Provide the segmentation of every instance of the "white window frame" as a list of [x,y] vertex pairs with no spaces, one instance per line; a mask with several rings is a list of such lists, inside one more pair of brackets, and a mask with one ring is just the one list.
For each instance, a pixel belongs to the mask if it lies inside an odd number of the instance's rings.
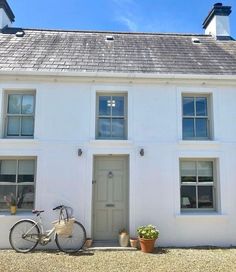
[[[212,109],[212,98],[211,94],[201,93],[182,93],[181,100],[182,123],[182,139],[185,140],[212,140],[212,113],[211,115]],[[206,98],[207,100],[207,115],[205,116],[197,116],[195,112],[193,116],[184,115],[183,108],[183,99],[188,97],[190,98],[194,98],[194,102],[195,108],[196,111],[196,98]],[[196,120],[199,119],[207,119],[207,137],[199,137],[195,136],[196,134]],[[183,121],[185,118],[188,119],[194,119],[194,136],[192,137],[184,137],[184,130]]]
[[[36,96],[36,92],[33,90],[9,90],[5,91],[5,97],[4,101],[5,105],[5,113],[4,132],[4,138],[14,139],[18,138],[17,139],[21,138],[22,139],[32,139],[34,138],[35,122],[35,114]],[[32,114],[10,114],[8,113],[8,109],[9,95],[33,95],[34,97],[34,110]],[[33,117],[33,135],[31,136],[21,136],[23,135],[15,136],[9,136],[8,133],[8,118],[9,116],[24,117]],[[20,134],[21,132],[21,119],[20,121]]]
[[[3,186],[15,186],[17,187],[26,185],[30,185],[34,186],[34,196],[33,205],[32,209],[17,208],[18,210],[23,211],[30,211],[35,208],[35,204],[36,188],[35,183],[36,185],[36,177],[37,163],[37,159],[36,157],[32,157],[26,156],[28,157],[0,157],[0,161],[4,161],[8,160],[12,161],[16,161],[16,179],[15,183],[11,182],[0,182],[0,187]],[[19,186],[17,182],[18,178],[19,161],[29,160],[35,162],[34,177],[34,181],[32,182],[24,182],[20,185]],[[0,208],[0,211],[8,211],[8,209],[4,209]]]
[[[217,198],[218,195],[217,190],[218,185],[217,176],[217,170],[216,168],[218,164],[217,163],[216,159],[204,158],[181,158],[179,161],[179,177],[180,183],[179,181],[180,188],[179,186],[180,204],[180,208],[181,212],[201,212],[208,211],[212,212],[217,211],[217,208],[219,205]],[[198,182],[198,172],[197,170],[196,178],[196,182],[190,182],[182,183],[181,180],[181,162],[195,162],[197,165],[197,162],[212,162],[213,168],[213,185],[212,182]],[[198,192],[197,187],[200,186],[212,186],[213,190],[212,189],[213,199],[213,208],[201,208],[197,207],[198,199]],[[181,205],[182,200],[181,195],[181,187],[184,186],[192,186],[196,187],[196,208],[182,208]]]
[[[119,92],[98,92],[100,93],[96,93],[96,126],[95,124],[96,130],[96,134],[95,136],[96,140],[127,140],[128,133],[128,129],[127,127],[128,121],[127,112],[128,107],[127,102],[128,104],[128,98],[127,93]],[[111,115],[109,116],[100,116],[99,113],[99,97],[101,97],[102,96],[112,96],[110,97],[116,96],[120,96],[124,97],[124,116],[115,116],[115,117]],[[98,134],[98,122],[99,118],[122,119],[121,118],[124,120],[124,137],[119,138],[115,137],[99,137]]]

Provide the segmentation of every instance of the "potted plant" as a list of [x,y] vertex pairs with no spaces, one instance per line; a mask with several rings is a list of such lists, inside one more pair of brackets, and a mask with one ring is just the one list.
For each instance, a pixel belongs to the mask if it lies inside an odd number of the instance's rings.
[[92,238],[87,238],[85,243],[85,247],[88,248],[90,248],[92,246],[93,240]]
[[14,215],[16,214],[17,207],[19,199],[15,198],[17,197],[12,193],[11,192],[10,196],[4,196],[4,199],[7,204],[10,208],[11,214]]
[[130,240],[130,246],[133,248],[138,248],[138,238],[134,237],[131,237]]
[[129,243],[129,236],[128,232],[124,229],[121,229],[119,232],[119,243],[121,247],[127,247]]
[[151,225],[145,225],[147,226],[142,226],[138,227],[137,231],[141,248],[141,251],[146,253],[150,253],[154,251],[154,247],[156,239],[159,237],[159,230],[157,230],[155,226]]

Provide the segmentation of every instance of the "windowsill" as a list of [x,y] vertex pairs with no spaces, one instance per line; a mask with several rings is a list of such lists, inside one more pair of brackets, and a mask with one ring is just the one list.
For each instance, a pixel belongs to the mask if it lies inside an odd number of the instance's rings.
[[10,215],[12,214],[8,211],[1,211],[0,214],[0,218],[11,217],[16,218],[20,217],[19,218],[25,217],[29,218],[27,217],[34,217],[34,213],[33,215],[32,211],[20,211],[18,209],[15,215]]
[[228,215],[226,214],[221,213],[214,211],[206,211],[204,212],[184,212],[176,214],[175,215],[176,219],[194,219],[222,219],[226,220],[228,217]]
[[28,144],[34,143],[32,144],[40,142],[39,141],[38,139],[32,138],[1,138],[0,140],[0,144],[2,143],[6,144],[7,143],[28,143],[26,144],[30,143]]
[[103,140],[99,139],[95,140],[97,139],[94,140],[90,140],[90,145],[95,146],[109,146],[107,145],[112,146],[129,146],[133,145],[133,141],[129,140],[113,140],[105,139]]
[[210,140],[179,140],[179,144],[182,145],[213,145],[211,146],[216,145],[214,146],[220,145],[220,142],[218,141],[212,140],[208,139]]

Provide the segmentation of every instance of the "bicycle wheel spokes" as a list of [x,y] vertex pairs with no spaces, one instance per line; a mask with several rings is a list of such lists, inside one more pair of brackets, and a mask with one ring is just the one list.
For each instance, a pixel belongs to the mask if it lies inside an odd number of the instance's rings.
[[83,225],[76,221],[75,221],[73,225],[73,228],[72,235],[70,236],[56,235],[56,236],[55,240],[58,247],[61,251],[68,253],[73,253],[79,251],[83,246],[85,242],[86,238],[86,232],[83,226]]
[[38,227],[33,221],[27,220],[23,220],[18,222],[17,222],[12,228],[9,235],[9,240],[12,247],[12,248],[18,252],[22,252],[25,253],[30,251],[34,249],[37,245],[39,241],[39,236],[40,232]]

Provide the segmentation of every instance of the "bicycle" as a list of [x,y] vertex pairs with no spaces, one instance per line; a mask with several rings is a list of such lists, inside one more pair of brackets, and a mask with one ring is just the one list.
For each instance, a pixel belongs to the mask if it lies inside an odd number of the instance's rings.
[[[31,251],[39,244],[43,246],[47,245],[51,241],[51,237],[54,233],[54,239],[59,250],[60,250],[66,253],[74,253],[80,250],[84,246],[86,239],[86,232],[84,226],[80,223],[76,221],[72,221],[72,230],[70,235],[62,235],[58,234],[55,226],[51,229],[44,231],[41,215],[45,210],[33,210],[32,213],[36,215],[36,220],[28,219],[24,219],[20,220],[14,224],[10,230],[9,237],[9,241],[13,249],[18,252],[22,253],[26,253]],[[60,210],[59,221],[53,222],[55,224],[61,220],[67,220],[71,218],[72,214],[72,208],[61,205],[54,208],[53,210]]]

